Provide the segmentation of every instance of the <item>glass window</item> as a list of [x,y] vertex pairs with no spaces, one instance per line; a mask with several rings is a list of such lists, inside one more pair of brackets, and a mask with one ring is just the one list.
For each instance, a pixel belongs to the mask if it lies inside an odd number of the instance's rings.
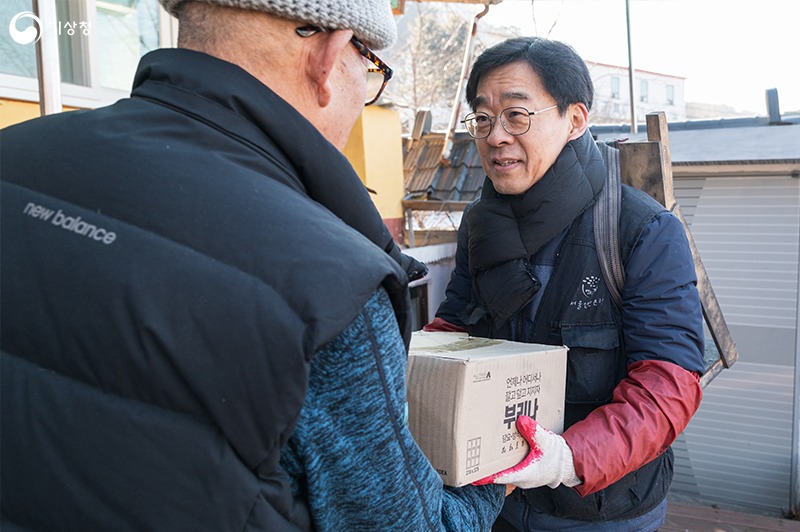
[[641,82],[640,80],[640,98],[639,98],[641,102],[648,102],[648,83],[646,80],[642,80]]
[[611,99],[619,99],[620,95],[620,78],[616,76],[611,76]]
[[[32,0],[1,0],[0,5],[0,73],[32,78],[36,78],[36,63],[35,46],[31,44],[23,44],[15,41],[12,37],[9,25],[17,14],[32,11]],[[15,25],[16,30],[22,32],[29,27],[35,27],[40,30],[30,18],[20,18]]]
[[670,84],[666,84],[666,96],[667,104],[670,105],[674,105],[674,86]]
[[98,46],[97,65],[100,85],[103,87],[128,91],[130,90],[137,65],[141,56],[158,47],[158,0],[96,0],[97,12],[96,27]]
[[[57,21],[54,27],[57,34],[61,78],[63,82],[86,86],[90,85],[89,65],[88,60],[89,32],[84,0],[55,0]],[[0,73],[29,78],[37,78],[36,55],[36,42],[16,42],[10,31],[0,31],[0,69]],[[0,26],[5,27],[18,15],[27,12],[32,12],[32,2],[28,0],[4,0],[0,5]],[[32,27],[41,32],[41,27],[29,15],[18,18],[14,26],[17,31],[24,32]]]
[[91,33],[91,26],[87,13],[84,0],[56,0],[56,6],[59,58],[61,78],[61,82],[84,86],[91,86],[90,61],[88,50]]
[[[57,33],[60,72],[63,83],[80,87],[71,89],[64,88],[65,94],[78,94],[75,90],[82,90],[81,97],[89,98],[88,93],[94,94],[96,99],[108,98],[110,94],[130,90],[138,61],[142,55],[159,47],[159,27],[160,9],[157,0],[55,0],[57,21],[51,25]],[[13,35],[8,26],[16,15],[32,12],[32,0],[0,0],[0,76],[6,75],[0,87],[0,98],[5,96],[3,89],[15,90],[29,86],[24,84],[37,77],[35,42],[19,43],[20,35]],[[42,31],[30,15],[19,18],[15,26],[18,33],[32,27]],[[81,87],[90,88],[89,92]]]

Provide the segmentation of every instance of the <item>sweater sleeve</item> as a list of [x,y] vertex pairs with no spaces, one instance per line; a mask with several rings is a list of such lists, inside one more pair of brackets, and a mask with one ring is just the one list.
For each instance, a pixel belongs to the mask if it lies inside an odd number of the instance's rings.
[[489,530],[505,500],[503,486],[446,488],[413,439],[406,424],[406,354],[387,295],[381,288],[371,299],[360,315],[336,339],[316,353],[312,361],[307,398],[296,429],[282,453],[281,463],[293,480],[294,495],[306,499],[316,528],[321,531],[398,530]]

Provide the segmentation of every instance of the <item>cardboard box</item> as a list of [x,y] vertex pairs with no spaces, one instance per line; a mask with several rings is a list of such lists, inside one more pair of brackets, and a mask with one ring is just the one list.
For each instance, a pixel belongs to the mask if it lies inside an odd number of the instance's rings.
[[417,331],[412,336],[407,377],[407,389],[409,408],[409,427],[420,447],[447,486],[463,486],[517,464],[527,455],[528,445],[515,428],[515,419],[522,414],[530,416],[552,431],[560,434],[563,429],[567,347],[550,346],[471,337],[464,333],[430,332]]

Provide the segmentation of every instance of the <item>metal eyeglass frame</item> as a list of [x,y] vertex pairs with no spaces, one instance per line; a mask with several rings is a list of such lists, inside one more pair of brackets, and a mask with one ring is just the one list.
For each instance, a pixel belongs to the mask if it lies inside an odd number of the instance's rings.
[[[534,116],[549,110],[557,108],[557,104],[538,110],[530,111],[524,107],[518,106],[513,106],[505,108],[497,116],[491,116],[484,112],[474,112],[467,115],[461,123],[465,124],[467,131],[471,137],[477,140],[487,138],[491,133],[497,119],[501,117],[507,111],[511,109],[518,109],[528,116],[528,127],[523,131],[519,133],[512,133],[506,128],[506,124],[504,120],[500,120],[501,125],[508,135],[517,136],[523,135],[530,130],[530,116]],[[474,121],[479,115],[487,118],[490,122],[490,126],[485,136],[476,136],[466,122]]]

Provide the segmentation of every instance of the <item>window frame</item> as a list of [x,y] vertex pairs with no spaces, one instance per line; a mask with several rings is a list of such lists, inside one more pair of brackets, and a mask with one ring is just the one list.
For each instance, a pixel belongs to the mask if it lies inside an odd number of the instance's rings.
[[665,86],[666,104],[669,106],[675,106],[675,86],[672,84],[666,84]]
[[[85,56],[78,58],[87,70],[89,85],[85,86],[61,81],[62,106],[89,109],[109,105],[130,95],[130,91],[100,86],[98,68],[98,39],[96,31],[90,31],[87,45],[84,50]],[[40,101],[38,82],[36,77],[27,77],[4,73],[0,73],[0,100],[4,99],[35,103]],[[158,47],[176,47],[178,23],[176,19],[168,14],[159,3],[158,8]],[[80,10],[92,29],[96,28],[97,10],[96,0],[80,0]],[[53,27],[58,28],[57,20]]]
[[621,81],[619,76],[612,75],[610,79],[611,95],[611,99],[620,99],[620,93]]

